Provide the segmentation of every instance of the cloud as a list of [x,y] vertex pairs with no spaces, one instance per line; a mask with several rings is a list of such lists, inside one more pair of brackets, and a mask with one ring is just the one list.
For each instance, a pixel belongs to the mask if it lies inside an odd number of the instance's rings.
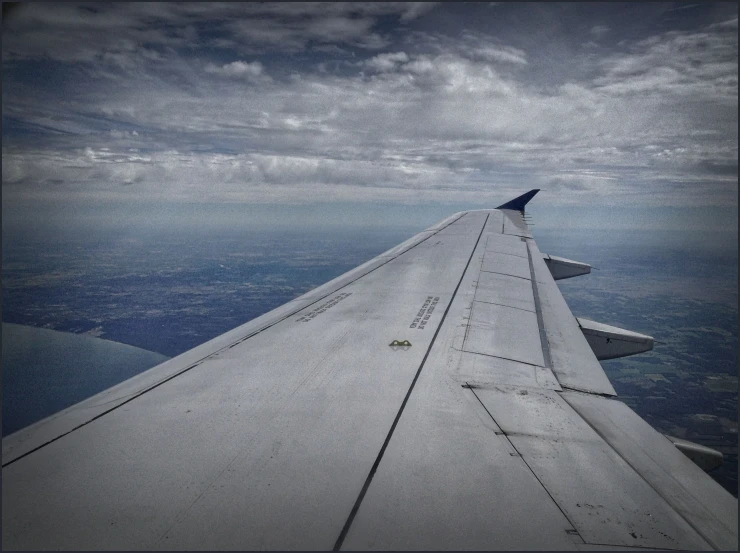
[[392,71],[400,66],[400,64],[409,61],[408,55],[404,52],[398,52],[394,53],[388,53],[380,54],[364,62],[364,65],[370,69],[379,72],[385,72]]
[[111,137],[118,140],[123,139],[130,138],[134,138],[139,136],[139,134],[136,130],[130,131],[113,129],[109,131]]
[[409,2],[405,4],[406,11],[401,14],[400,20],[403,22],[407,22],[415,19],[432,10],[436,6],[437,2]]
[[[53,7],[56,16],[33,21],[53,28],[51,44],[70,48],[45,62],[44,85],[25,80],[47,50],[28,25],[19,36],[4,33],[11,46],[4,68],[3,189],[6,198],[41,197],[51,192],[67,198],[126,197],[196,201],[311,201],[320,198],[404,201],[492,201],[525,187],[542,186],[563,192],[551,201],[565,203],[582,196],[610,205],[637,198],[647,205],[737,203],[737,38],[728,25],[715,24],[689,30],[645,34],[602,53],[593,49],[579,58],[562,42],[544,42],[535,48],[463,26],[431,33],[423,26],[426,9],[397,5],[248,4],[209,6],[203,4],[114,6],[88,16],[80,7]],[[96,40],[72,45],[89,31]],[[210,30],[197,23],[211,21]],[[551,56],[565,51],[556,63]]]
[[590,29],[589,33],[597,39],[601,38],[610,32],[610,28],[604,25],[595,25]]
[[510,63],[523,65],[527,65],[526,53],[520,49],[509,47],[483,46],[472,51],[473,55],[488,61]]
[[[148,199],[165,198],[170,201],[200,201],[229,200],[274,201],[275,197],[287,194],[305,201],[315,199],[316,190],[321,190],[334,200],[336,191],[345,199],[382,199],[390,196],[412,198],[408,193],[420,190],[419,179],[433,177],[424,184],[427,189],[442,186],[439,171],[388,160],[348,160],[321,158],[314,156],[247,154],[230,155],[207,153],[199,154],[170,151],[150,154],[115,152],[87,147],[81,151],[52,155],[45,152],[4,153],[3,181],[7,191],[16,199],[44,199],[52,192],[66,198],[71,194],[82,199],[142,199],[142,191]],[[446,178],[456,178],[450,171]]]
[[262,77],[268,77],[263,72],[263,65],[258,61],[251,62],[235,61],[230,63],[219,66],[209,63],[204,67],[206,72],[225,78],[253,80]]
[[605,74],[594,81],[603,91],[620,94],[669,94],[708,98],[737,99],[737,31],[716,25],[700,32],[672,31],[644,39],[630,46],[626,52],[611,55],[600,62]]
[[405,37],[409,52],[415,50],[419,53],[442,55],[456,55],[466,59],[482,61],[507,66],[524,66],[528,65],[527,52],[519,48],[501,43],[500,39],[487,33],[466,28],[462,33],[453,37],[442,33],[418,32],[413,32]]
[[109,3],[86,5],[70,3],[24,6],[8,24],[3,33],[3,60],[50,59],[68,63],[99,62],[105,57],[113,63],[133,65],[130,55],[138,51],[150,56],[162,55],[161,49],[171,53],[174,49],[191,47],[200,42],[221,48],[228,48],[247,53],[266,50],[299,51],[310,43],[344,45],[374,50],[385,47],[389,40],[376,30],[382,18],[392,17],[404,23],[412,22],[436,7],[434,3],[255,3]]
[[739,18],[735,17],[728,20],[720,22],[713,24],[708,27],[710,29],[733,30],[738,30],[738,19]]
[[514,92],[514,82],[502,77],[488,64],[480,63],[454,55],[444,55],[436,56],[418,55],[402,66],[406,76],[416,88],[424,90],[440,90],[449,94],[454,93],[509,95]]
[[372,30],[378,20],[372,17],[351,17],[346,14],[331,15],[323,14],[297,18],[278,19],[272,18],[250,19],[236,19],[226,23],[222,26],[230,35],[236,47],[244,46],[250,51],[262,51],[266,48],[294,52],[302,50],[310,43],[320,45],[348,45],[373,50],[381,48],[388,44],[388,40]]

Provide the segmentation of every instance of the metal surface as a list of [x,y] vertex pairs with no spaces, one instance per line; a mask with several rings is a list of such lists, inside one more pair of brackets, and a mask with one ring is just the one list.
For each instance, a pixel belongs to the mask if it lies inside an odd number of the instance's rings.
[[368,274],[431,237],[454,222],[459,222],[464,213],[456,213],[397,246],[350,271],[267,313],[168,361],[64,410],[2,439],[2,458],[3,466],[97,418],[152,388],[196,367],[210,356],[250,338],[308,306],[312,306],[344,286]]
[[495,233],[487,235],[486,240],[485,251],[512,255],[524,258],[528,258],[526,243],[521,237]]
[[[330,548],[340,531],[415,374],[469,258],[487,216],[470,213],[461,232],[453,226],[439,231],[434,242],[429,240],[317,302],[231,348],[225,348],[196,367],[39,450],[3,470],[3,546],[44,549],[52,544],[64,548]],[[409,328],[428,297],[440,298],[425,327]],[[397,337],[410,339],[414,347],[395,351],[387,345]],[[327,302],[333,305],[311,319],[301,321]],[[337,293],[350,294],[334,304]],[[34,533],[23,531],[33,521]],[[439,240],[450,246],[433,245]],[[426,267],[441,267],[432,273]]]
[[737,550],[738,503],[736,499],[675,448],[671,442],[654,429],[620,401],[579,393],[565,393],[561,396],[587,422],[640,477],[698,533],[715,548],[721,550]]
[[329,283],[237,329],[3,440],[3,548],[14,549],[584,549],[619,547],[710,548],[736,545],[737,502],[622,403],[566,389],[614,393],[556,285],[519,212],[484,210],[459,213]]
[[542,352],[536,314],[532,312],[505,306],[475,301],[472,306],[472,310],[463,347],[464,351],[503,358],[528,364],[544,366],[544,361]]
[[673,444],[681,452],[705,472],[709,472],[719,467],[723,464],[724,460],[722,453],[711,448],[683,439],[672,436],[665,435]]
[[522,279],[530,280],[530,269],[528,259],[524,257],[488,251],[484,254],[481,271],[512,276]]
[[531,282],[521,278],[505,275],[481,271],[478,277],[477,288],[475,295],[475,301],[505,306],[535,313],[536,311]]
[[531,261],[537,286],[542,322],[553,370],[561,386],[578,390],[615,396],[616,393],[598,361],[595,357],[578,324],[553,279],[534,240],[528,242]]
[[561,394],[548,390],[512,388],[498,386],[474,391],[498,425],[586,542],[594,544],[664,548],[710,549],[709,544],[647,483],[561,398]]
[[456,381],[475,386],[483,386],[497,384],[531,387],[541,387],[547,389],[562,390],[551,370],[545,367],[510,360],[503,358],[465,352],[461,352],[457,372],[455,376]]
[[587,264],[560,257],[544,254],[543,258],[551,273],[554,280],[558,280],[570,278],[591,273],[591,266]]
[[504,215],[503,234],[528,238],[532,238],[532,235],[527,225],[521,212],[508,210],[501,211]]
[[612,326],[582,318],[577,318],[578,323],[596,358],[600,360],[604,360],[623,357],[637,354],[652,350],[654,339],[650,336]]
[[[343,549],[571,549],[583,540],[573,533],[574,529],[497,427],[470,388],[463,387],[467,382],[497,379],[498,374],[537,385],[534,367],[497,358],[463,353],[459,351],[466,332],[465,320],[476,294],[476,271],[469,269],[426,363],[343,544]],[[536,531],[522,521],[535,521]]]

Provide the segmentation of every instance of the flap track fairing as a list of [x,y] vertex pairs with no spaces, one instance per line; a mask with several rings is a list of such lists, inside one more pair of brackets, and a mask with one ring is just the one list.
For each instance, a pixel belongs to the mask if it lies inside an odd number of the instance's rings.
[[552,275],[554,280],[559,280],[591,273],[591,266],[588,264],[560,257],[543,254],[544,260]]
[[605,360],[627,356],[645,352],[653,349],[654,339],[650,336],[581,318],[577,318],[578,323],[585,337],[598,360]]
[[683,453],[705,472],[711,471],[717,468],[723,464],[723,457],[722,453],[714,449],[683,439],[667,435],[665,435],[674,445],[678,449]]

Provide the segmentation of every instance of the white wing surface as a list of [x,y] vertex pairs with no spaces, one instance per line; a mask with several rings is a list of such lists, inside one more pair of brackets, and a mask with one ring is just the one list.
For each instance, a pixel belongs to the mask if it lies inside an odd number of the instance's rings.
[[562,297],[521,213],[534,191],[498,209],[458,213],[352,271],[267,314],[68,409],[3,439],[2,546],[6,549],[593,549],[600,548],[737,549],[737,501],[618,399],[581,328]]

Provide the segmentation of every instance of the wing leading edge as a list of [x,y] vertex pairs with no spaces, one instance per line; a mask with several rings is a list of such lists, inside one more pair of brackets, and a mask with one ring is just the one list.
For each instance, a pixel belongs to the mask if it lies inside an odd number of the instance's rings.
[[737,501],[619,400],[558,288],[521,212],[536,190],[496,209],[458,213],[352,271],[270,313],[3,440],[3,547],[15,549],[228,549],[289,548],[312,549],[592,549],[597,546],[680,549],[737,549]]

